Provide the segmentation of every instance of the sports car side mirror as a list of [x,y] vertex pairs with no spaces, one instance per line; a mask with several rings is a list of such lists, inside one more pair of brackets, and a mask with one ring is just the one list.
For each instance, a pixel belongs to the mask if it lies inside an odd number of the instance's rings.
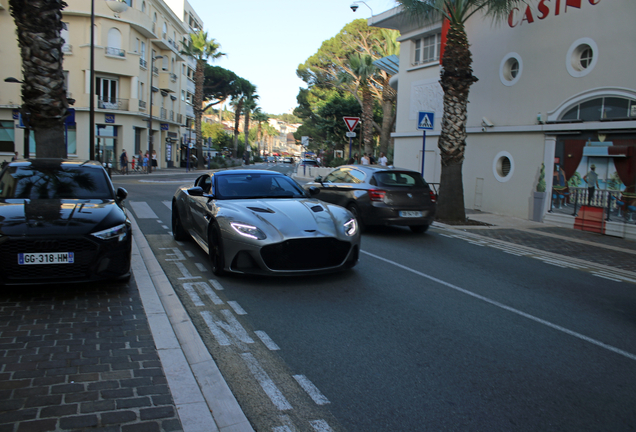
[[116,200],[119,201],[123,201],[127,196],[128,195],[126,190],[123,188],[119,187],[116,192]]
[[323,183],[323,179],[322,176],[317,176],[314,181],[322,184]]
[[309,194],[312,196],[316,195],[320,193],[320,189],[318,187],[312,186],[308,189]]
[[187,190],[188,195],[193,196],[197,196],[201,197],[204,195],[204,191],[203,190],[200,186],[196,186],[188,189]]

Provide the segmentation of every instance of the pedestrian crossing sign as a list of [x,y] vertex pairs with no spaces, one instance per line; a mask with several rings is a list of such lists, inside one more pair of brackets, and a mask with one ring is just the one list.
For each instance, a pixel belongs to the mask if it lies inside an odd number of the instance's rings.
[[432,112],[424,112],[420,111],[418,115],[418,130],[433,130],[434,128],[434,113]]

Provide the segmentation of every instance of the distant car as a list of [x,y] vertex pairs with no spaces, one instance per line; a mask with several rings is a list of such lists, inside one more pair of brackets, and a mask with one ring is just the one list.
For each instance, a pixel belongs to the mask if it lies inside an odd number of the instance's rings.
[[273,156],[268,156],[267,158],[267,162],[270,163],[276,163],[276,158]]
[[301,163],[301,165],[308,166],[319,166],[317,161],[312,159],[303,159]]
[[286,163],[291,163],[289,164],[293,163],[293,158],[289,157],[285,157],[284,159],[283,157],[283,162]]
[[185,240],[193,238],[209,256],[213,273],[219,276],[227,272],[266,275],[291,275],[333,272],[353,267],[357,264],[360,246],[360,235],[355,218],[349,211],[339,206],[323,203],[311,197],[316,190],[306,191],[292,179],[280,173],[266,170],[227,170],[205,174],[197,178],[194,184],[178,188],[172,200],[172,230],[175,240]]
[[131,224],[123,204],[128,193],[122,188],[115,190],[104,168],[97,162],[55,159],[35,159],[9,163],[0,176],[0,285],[68,282],[82,282],[103,279],[130,277],[132,235]]
[[408,226],[413,232],[422,233],[426,231],[434,219],[436,211],[436,196],[419,172],[404,169],[392,168],[376,165],[346,165],[338,168],[323,178],[318,176],[315,181],[304,185],[305,189],[318,188],[320,192],[316,195],[318,199],[345,207],[355,215],[361,228],[374,225],[395,225]]

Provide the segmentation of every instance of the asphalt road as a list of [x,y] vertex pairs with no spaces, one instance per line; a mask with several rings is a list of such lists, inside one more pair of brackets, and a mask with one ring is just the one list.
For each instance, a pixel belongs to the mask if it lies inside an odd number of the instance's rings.
[[329,276],[294,278],[213,277],[203,253],[194,242],[178,243],[171,239],[169,202],[178,184],[194,175],[118,177],[115,182],[129,191],[128,205],[242,407],[257,431],[435,431],[444,430],[509,431],[619,431],[636,429],[636,296],[633,285],[597,278],[584,271],[553,266],[532,258],[517,256],[452,237],[444,229],[434,228],[420,237],[403,228],[378,228],[363,234],[361,261],[352,271]]

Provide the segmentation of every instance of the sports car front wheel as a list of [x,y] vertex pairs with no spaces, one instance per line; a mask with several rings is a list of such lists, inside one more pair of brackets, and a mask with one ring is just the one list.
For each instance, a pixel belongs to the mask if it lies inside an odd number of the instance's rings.
[[218,225],[216,223],[210,227],[209,232],[208,249],[209,247],[209,256],[213,273],[217,276],[222,276],[225,274],[224,267],[224,254],[221,235]]

